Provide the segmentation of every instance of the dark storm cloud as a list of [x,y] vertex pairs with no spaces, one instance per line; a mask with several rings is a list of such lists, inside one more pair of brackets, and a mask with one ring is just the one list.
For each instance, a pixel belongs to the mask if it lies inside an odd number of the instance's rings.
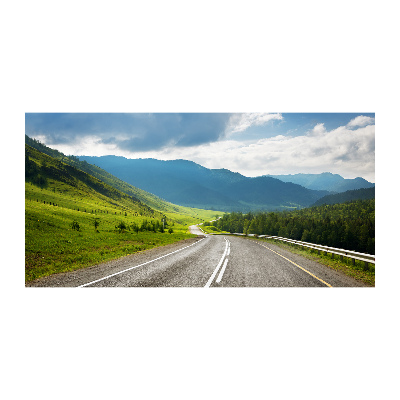
[[33,114],[25,114],[26,132],[27,136],[35,136],[44,135],[46,139],[46,144],[72,144],[80,138],[86,136],[97,136],[103,143],[114,144],[125,150],[134,151],[156,150],[168,145],[181,146],[183,147],[202,144],[216,141],[224,136],[226,126],[231,114],[205,113],[173,113],[141,114],[77,113],[67,113],[61,114],[51,113]]

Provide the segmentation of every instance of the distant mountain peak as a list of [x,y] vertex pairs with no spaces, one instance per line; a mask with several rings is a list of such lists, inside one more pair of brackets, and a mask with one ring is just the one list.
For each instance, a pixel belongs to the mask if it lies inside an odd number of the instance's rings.
[[355,190],[357,189],[375,187],[374,183],[369,182],[363,178],[359,177],[354,179],[344,179],[341,175],[328,172],[324,172],[319,174],[306,174],[302,173],[283,175],[268,175],[281,180],[284,182],[292,182],[313,190],[326,190],[332,192],[344,192],[348,190]]

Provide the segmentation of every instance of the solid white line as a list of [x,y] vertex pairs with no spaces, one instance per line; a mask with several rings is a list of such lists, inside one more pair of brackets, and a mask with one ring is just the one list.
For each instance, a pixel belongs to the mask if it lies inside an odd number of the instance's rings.
[[228,243],[230,243],[225,239],[226,241],[226,245],[225,250],[218,264],[213,273],[204,287],[207,288],[209,288],[212,282],[220,267],[221,266],[224,259],[226,255],[228,247]]
[[182,248],[167,254],[154,259],[136,266],[132,267],[104,277],[85,284],[78,286],[78,288],[79,288],[91,285],[98,282],[109,278],[118,275],[136,268],[138,268],[145,265],[153,262],[173,254],[181,251],[187,248],[199,243],[206,238],[203,238],[198,241]]
[[216,281],[216,283],[219,283],[221,280],[227,265],[228,261],[228,259],[225,259],[224,265],[223,266],[220,272]]

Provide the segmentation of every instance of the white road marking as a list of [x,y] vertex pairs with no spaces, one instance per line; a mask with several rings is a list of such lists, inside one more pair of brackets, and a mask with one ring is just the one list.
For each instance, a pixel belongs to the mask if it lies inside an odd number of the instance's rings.
[[223,266],[220,272],[216,281],[216,283],[219,283],[221,280],[227,265],[228,261],[228,259],[226,258]]
[[190,247],[201,242],[201,241],[205,239],[206,238],[203,238],[198,241],[182,248],[167,254],[154,259],[136,266],[132,267],[129,268],[118,272],[93,281],[79,286],[77,287],[79,288],[83,287],[88,286],[101,281],[123,273],[131,270],[145,265],[161,259]]
[[209,288],[214,278],[223,262],[224,259],[227,253],[229,245],[229,240],[228,242],[226,238],[224,238],[226,242],[226,245],[225,250],[218,264],[213,273],[209,279],[204,287],[207,288]]

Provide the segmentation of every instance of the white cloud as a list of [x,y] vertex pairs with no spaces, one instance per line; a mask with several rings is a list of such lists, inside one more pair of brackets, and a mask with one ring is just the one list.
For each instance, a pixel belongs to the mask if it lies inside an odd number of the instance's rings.
[[372,124],[374,123],[375,119],[371,117],[363,116],[357,116],[357,117],[351,120],[347,125],[347,127],[357,127],[357,126],[361,127]]
[[360,176],[373,182],[375,181],[375,125],[370,125],[353,129],[349,129],[343,126],[328,132],[323,124],[317,124],[312,131],[302,136],[290,137],[281,135],[270,138],[261,139],[251,144],[233,140],[227,140],[184,149],[172,149],[150,154],[141,154],[141,157],[152,157],[166,159],[186,158],[194,161],[208,168],[226,168],[247,176],[258,176],[266,174],[313,173],[330,172],[339,174],[346,178],[354,178]]
[[91,136],[82,136],[76,141],[72,143],[69,143],[53,145],[50,143],[46,144],[44,140],[39,140],[43,143],[45,143],[48,147],[56,149],[67,155],[75,155],[77,156],[82,155],[93,156],[112,155],[110,154],[121,156],[130,157],[131,153],[123,150],[119,149],[116,144],[108,143],[102,143],[102,138],[98,136]]
[[307,132],[309,133],[306,133],[310,136],[318,136],[326,134],[326,130],[324,124],[325,123],[320,123],[316,125],[315,124],[314,128]]
[[273,114],[269,113],[245,113],[243,114],[232,114],[227,125],[226,132],[228,136],[233,133],[245,131],[247,129],[252,126],[258,126],[263,125],[267,123],[272,120],[283,120],[282,114],[278,113]]
[[294,136],[278,135],[274,137],[261,139],[251,143],[244,141],[226,139],[194,146],[180,147],[165,147],[158,150],[134,152],[116,147],[116,145],[103,143],[100,137],[87,136],[72,145],[58,145],[57,149],[67,154],[101,156],[99,155],[112,154],[132,158],[154,158],[166,160],[181,159],[187,159],[209,168],[225,168],[242,174],[246,176],[258,176],[268,174],[282,174],[330,172],[339,174],[346,178],[353,178],[360,176],[375,183],[375,125],[357,126],[353,122],[351,130],[349,124],[344,126],[328,131],[324,124],[319,124],[302,136]]

